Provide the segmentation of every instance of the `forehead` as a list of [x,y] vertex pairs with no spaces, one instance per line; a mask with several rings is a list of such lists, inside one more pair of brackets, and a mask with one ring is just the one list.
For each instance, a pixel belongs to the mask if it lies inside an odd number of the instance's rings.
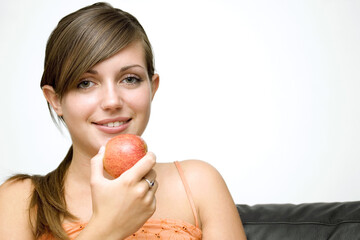
[[131,43],[112,56],[100,62],[93,66],[90,70],[95,70],[95,71],[99,70],[103,68],[111,67],[120,68],[126,66],[134,65],[138,65],[144,69],[145,71],[146,69],[146,63],[143,45],[140,41],[136,41],[136,42]]

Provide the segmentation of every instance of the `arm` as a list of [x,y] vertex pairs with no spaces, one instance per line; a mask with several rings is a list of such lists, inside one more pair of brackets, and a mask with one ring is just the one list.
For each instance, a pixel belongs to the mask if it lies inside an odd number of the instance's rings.
[[222,177],[216,169],[207,163],[200,161],[192,160],[183,162],[185,175],[189,182],[195,202],[197,206],[202,227],[203,237],[204,240],[232,239],[246,240],[246,236],[236,206]]
[[0,234],[1,238],[7,239],[18,240],[34,240],[35,238],[32,231],[32,228],[29,217],[29,205],[33,188],[30,178],[25,180],[13,181],[9,181],[0,186]]

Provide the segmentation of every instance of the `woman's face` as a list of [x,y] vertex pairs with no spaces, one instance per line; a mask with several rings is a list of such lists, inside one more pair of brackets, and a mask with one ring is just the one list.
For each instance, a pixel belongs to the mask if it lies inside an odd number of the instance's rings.
[[141,135],[146,127],[150,116],[151,102],[157,89],[159,82],[159,78],[156,73],[151,80],[148,76],[142,43],[140,42],[134,42],[123,49],[113,56],[99,63],[85,73],[79,80],[76,88],[70,90],[62,97],[58,114],[62,115],[70,133],[73,143],[74,150],[92,156],[112,137],[119,134],[128,133]]

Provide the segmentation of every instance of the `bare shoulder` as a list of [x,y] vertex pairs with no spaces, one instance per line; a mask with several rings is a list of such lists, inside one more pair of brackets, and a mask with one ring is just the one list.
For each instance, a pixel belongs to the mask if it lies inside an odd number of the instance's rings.
[[210,164],[204,161],[195,159],[191,159],[189,160],[184,160],[179,162],[184,170],[185,171],[189,171],[189,173],[195,173],[193,172],[200,174],[212,174],[219,175],[219,173],[216,169],[215,167],[214,167]]
[[[211,186],[213,181],[214,182],[218,183],[223,181],[221,174],[217,170],[217,169],[210,164],[204,161],[200,160],[190,159],[192,160],[184,160],[178,162],[182,171],[183,171],[185,178],[189,185],[191,189],[202,188],[204,187],[204,184]],[[171,163],[161,163],[157,164],[156,169],[163,177],[166,177],[167,181],[175,176],[175,180],[178,180],[178,172],[176,169],[175,165],[172,161]]]
[[8,192],[18,192],[18,190],[26,190],[30,192],[33,190],[33,186],[32,182],[30,178],[21,178],[17,179],[11,179],[6,181],[2,184],[0,186],[0,191],[1,193]]
[[196,160],[186,160],[179,162],[184,173],[186,179],[191,187],[195,190],[203,190],[200,192],[204,192],[204,188],[208,187],[212,189],[215,187],[214,184],[219,185],[219,187],[225,183],[221,175],[217,169],[213,166],[205,161],[200,160]]
[[31,179],[25,179],[21,180],[11,180],[7,181],[0,186],[0,235],[8,237],[5,239],[33,239],[31,226],[29,216],[29,206],[33,190],[33,185]]
[[[154,169],[157,174],[157,180],[159,184],[156,197],[157,201],[157,211],[155,217],[160,218],[167,218],[180,219],[195,224],[194,217],[188,198],[189,196],[185,191],[189,189],[197,210],[201,210],[202,204],[207,198],[211,191],[215,192],[212,183],[216,183],[217,184],[222,181],[220,175],[214,167],[204,161],[196,160],[186,160],[177,162],[180,167],[178,168],[174,162],[164,163],[157,163]],[[181,180],[181,171],[185,179]],[[204,186],[205,182],[209,187]],[[188,188],[183,184],[187,184]],[[202,179],[207,179],[206,181]]]
[[30,198],[32,194],[33,189],[33,185],[31,179],[25,179],[23,180],[9,180],[3,183],[0,187],[0,208],[4,208],[7,205],[14,205],[16,204],[17,206],[25,204],[24,202],[30,203],[29,202]]
[[203,232],[203,239],[246,239],[240,218],[235,204],[223,178],[216,168],[206,162],[199,160],[187,160],[180,162],[182,170],[183,169],[186,180],[187,180],[196,204],[198,210]]
[[[188,182],[191,189],[194,188],[200,187],[202,188],[207,185],[212,185],[212,182],[216,182],[223,181],[221,174],[217,170],[217,169],[210,164],[206,162],[201,160],[192,159],[190,160],[184,160],[178,162],[182,171],[183,171],[186,181]],[[165,175],[167,179],[171,178],[175,175],[178,180],[178,174],[175,166],[173,162],[169,163],[158,163],[156,167],[156,171],[161,172],[161,175]]]
[[[199,225],[202,230],[203,235],[203,239],[239,239],[244,240],[246,238],[239,215],[234,202],[223,178],[217,169],[207,162],[200,160],[186,160],[178,162],[191,192],[199,218]],[[156,170],[159,174],[160,182],[159,187],[165,185],[162,196],[166,196],[162,205],[169,205],[169,203],[176,203],[177,209],[181,209],[175,217],[191,222],[193,218],[192,212],[188,208],[188,201],[186,195],[182,194],[183,184],[179,178],[179,175],[174,163],[160,163],[156,165]],[[180,212],[183,215],[179,216]]]

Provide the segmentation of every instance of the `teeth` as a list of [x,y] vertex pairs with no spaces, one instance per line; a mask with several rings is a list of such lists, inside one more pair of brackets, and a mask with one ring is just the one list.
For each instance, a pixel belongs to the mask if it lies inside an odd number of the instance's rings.
[[105,124],[103,124],[103,126],[112,127],[117,127],[125,123],[123,122],[115,121],[117,122],[112,122]]

